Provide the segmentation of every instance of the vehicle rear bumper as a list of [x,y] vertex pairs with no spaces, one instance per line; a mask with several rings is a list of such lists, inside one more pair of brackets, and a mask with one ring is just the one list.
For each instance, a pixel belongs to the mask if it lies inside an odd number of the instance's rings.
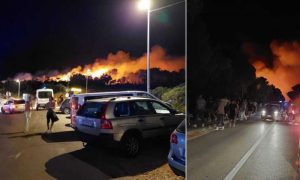
[[180,162],[180,160],[177,160],[175,156],[170,152],[168,156],[168,163],[170,167],[171,165],[171,168],[175,169],[178,173],[179,174],[183,176],[185,176],[185,162]]
[[115,141],[114,142],[113,134],[104,134],[104,133],[97,136],[85,133],[86,132],[81,132],[77,130],[76,131],[79,135],[80,139],[82,142],[91,143],[98,143],[102,144],[106,146],[113,147],[115,147],[119,145],[119,142]]

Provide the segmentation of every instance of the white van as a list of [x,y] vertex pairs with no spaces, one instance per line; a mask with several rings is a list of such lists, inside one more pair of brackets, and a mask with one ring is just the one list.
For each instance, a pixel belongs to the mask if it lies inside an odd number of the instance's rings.
[[[149,93],[144,91],[117,91],[113,92],[106,92],[88,93],[72,95],[71,97],[70,104],[71,109],[70,113],[71,117],[71,125],[74,129],[76,126],[75,117],[79,108],[88,100],[105,98],[109,97],[113,97],[128,96],[143,97],[158,100],[162,102],[160,99]],[[163,102],[164,103],[169,106],[171,106],[170,104]]]
[[49,97],[53,97],[54,95],[53,89],[38,89],[36,92],[36,110],[39,110],[40,107],[45,108],[45,106],[49,101]]

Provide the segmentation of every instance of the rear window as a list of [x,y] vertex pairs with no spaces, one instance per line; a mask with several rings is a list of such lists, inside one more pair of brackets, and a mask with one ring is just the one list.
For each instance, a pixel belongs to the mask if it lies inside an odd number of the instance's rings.
[[176,131],[183,133],[185,133],[185,121],[182,121],[180,125],[177,127]]
[[38,98],[47,98],[52,97],[52,92],[50,91],[43,91],[38,93]]
[[25,100],[14,100],[14,104],[25,104]]
[[79,116],[94,118],[100,118],[101,115],[103,111],[105,104],[100,102],[88,102],[86,103],[81,107],[77,113],[78,117]]

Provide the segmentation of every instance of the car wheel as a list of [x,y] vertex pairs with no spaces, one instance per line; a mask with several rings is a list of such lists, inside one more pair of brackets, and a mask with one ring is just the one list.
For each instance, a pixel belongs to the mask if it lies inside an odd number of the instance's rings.
[[5,112],[3,108],[1,108],[2,115],[3,114],[5,114]]
[[64,114],[70,114],[70,109],[68,108],[64,108],[64,112],[63,110]]
[[135,157],[140,151],[141,145],[141,141],[139,137],[137,135],[133,134],[125,134],[121,141],[122,150],[125,154],[126,156],[131,157]]
[[40,110],[39,109],[39,105],[36,106],[36,111]]

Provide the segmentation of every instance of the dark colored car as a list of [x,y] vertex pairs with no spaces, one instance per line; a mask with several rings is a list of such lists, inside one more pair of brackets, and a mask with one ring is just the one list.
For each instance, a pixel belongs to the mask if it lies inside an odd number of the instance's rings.
[[261,112],[261,116],[262,120],[270,119],[273,120],[281,120],[282,118],[282,110],[280,106],[281,105],[275,104],[266,104],[263,108]]
[[61,104],[59,110],[64,113],[66,114],[70,114],[70,98],[68,98],[64,100]]

